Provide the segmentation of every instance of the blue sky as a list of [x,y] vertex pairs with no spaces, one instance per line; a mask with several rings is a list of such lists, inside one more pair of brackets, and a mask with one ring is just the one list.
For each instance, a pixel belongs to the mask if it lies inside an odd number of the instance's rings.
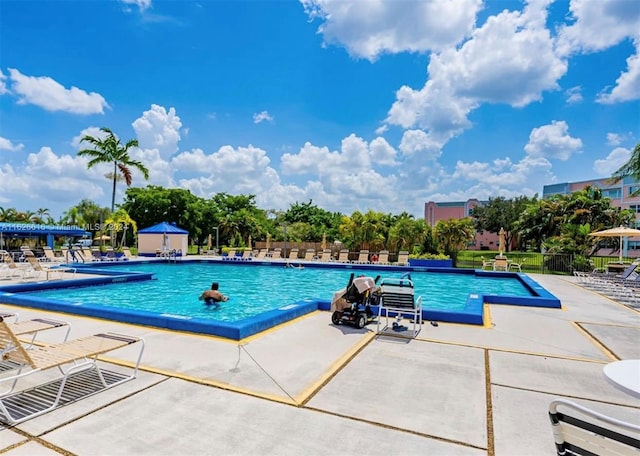
[[[55,218],[85,197],[109,207],[111,194],[108,167],[86,170],[86,159],[75,156],[83,134],[98,135],[98,127],[107,126],[125,141],[137,137],[141,146],[130,154],[150,168],[149,182],[134,173],[134,184],[186,188],[204,198],[219,192],[255,194],[259,208],[283,210],[296,202],[312,201],[320,207],[349,214],[356,211],[408,212],[422,218],[425,202],[541,194],[544,184],[606,177],[626,161],[640,137],[640,3],[636,0],[532,0],[528,2],[501,0],[431,0],[169,1],[147,0],[105,1],[0,1],[0,206],[28,210],[48,207]],[[121,201],[125,184],[119,184],[117,201]]]

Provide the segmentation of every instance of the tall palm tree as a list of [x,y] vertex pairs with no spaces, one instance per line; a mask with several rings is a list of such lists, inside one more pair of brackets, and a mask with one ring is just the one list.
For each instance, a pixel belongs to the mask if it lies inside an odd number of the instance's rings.
[[[624,164],[612,174],[612,180],[621,179],[627,176],[632,176],[635,180],[640,181],[640,142],[634,148],[628,161]],[[640,190],[636,190],[631,196],[637,196],[640,194]]]
[[106,134],[106,137],[102,138],[85,135],[81,141],[89,144],[93,147],[81,150],[76,154],[79,156],[86,156],[91,158],[87,165],[88,169],[99,163],[113,163],[113,170],[109,175],[113,182],[112,198],[111,205],[111,212],[115,211],[116,182],[121,175],[127,186],[131,185],[132,179],[131,167],[137,168],[143,175],[146,181],[149,177],[149,171],[141,162],[131,159],[128,152],[130,148],[138,147],[138,140],[134,139],[130,140],[123,146],[120,141],[109,128],[103,126],[100,130]]

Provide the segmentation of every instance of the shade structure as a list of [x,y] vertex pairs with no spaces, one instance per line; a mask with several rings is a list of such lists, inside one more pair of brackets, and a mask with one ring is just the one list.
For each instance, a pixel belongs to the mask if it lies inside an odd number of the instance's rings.
[[212,246],[212,236],[213,235],[209,234],[207,240],[207,250],[211,250]]
[[270,238],[271,240],[270,234],[267,234],[266,239],[266,247],[267,251],[269,250],[270,246]]
[[321,249],[323,250],[327,248],[326,241],[327,241],[326,237],[326,233],[323,233],[321,245]]
[[619,262],[622,263],[623,247],[623,238],[630,236],[640,236],[640,230],[623,226],[619,226],[619,227],[593,232],[589,234],[589,236],[602,237],[619,237],[620,241],[619,258]]
[[252,237],[250,234],[248,237],[248,241],[247,246],[249,250],[252,250]]

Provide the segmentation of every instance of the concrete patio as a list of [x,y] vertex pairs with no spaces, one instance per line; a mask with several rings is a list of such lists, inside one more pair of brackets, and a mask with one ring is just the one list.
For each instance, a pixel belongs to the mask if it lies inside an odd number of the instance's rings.
[[[373,324],[362,330],[331,324],[329,312],[317,312],[239,342],[53,313],[46,315],[71,322],[73,338],[109,330],[144,337],[147,345],[137,379],[10,428],[0,428],[0,453],[10,455],[172,455],[176,454],[373,455],[529,455],[556,454],[547,413],[552,398],[566,398],[622,420],[640,424],[640,401],[611,385],[602,374],[604,364],[620,359],[640,359],[640,311],[577,286],[571,277],[537,275],[533,278],[563,302],[561,310],[488,305],[491,324],[483,327],[440,323],[437,327],[426,322],[417,340],[375,335]],[[127,348],[104,359],[111,370],[129,370]],[[19,311],[21,320],[47,313],[0,304],[0,308]],[[52,342],[58,336],[52,332],[41,337]]]

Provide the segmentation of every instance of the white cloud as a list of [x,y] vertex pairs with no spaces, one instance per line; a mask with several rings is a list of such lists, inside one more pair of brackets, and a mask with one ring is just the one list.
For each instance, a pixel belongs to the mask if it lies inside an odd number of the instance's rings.
[[78,114],[102,114],[105,108],[109,107],[105,99],[99,94],[95,92],[90,93],[73,86],[68,89],[49,77],[36,77],[24,75],[17,70],[9,68],[9,72],[13,93],[19,97],[18,104],[32,104],[49,111],[63,111]]
[[429,1],[415,0],[396,1],[392,0],[361,1],[355,0],[300,0],[310,19],[320,19],[324,21],[317,31],[323,35],[325,43],[345,46],[350,55],[374,61],[382,53],[423,52],[434,49],[442,49],[457,44],[473,30],[476,14],[482,7],[482,0],[433,0]]
[[640,99],[640,36],[636,45],[636,54],[631,56],[626,60],[627,64],[627,71],[621,73],[620,77],[616,80],[616,86],[609,92],[603,92],[598,96],[597,101],[604,104],[609,104]]
[[620,134],[614,133],[607,133],[606,137],[607,139],[607,144],[610,145],[616,146],[622,143],[623,138]]
[[18,143],[20,144],[13,144],[10,140],[0,136],[0,150],[6,150],[10,151],[15,152],[22,150],[24,148],[24,144]]
[[606,158],[595,160],[593,164],[593,170],[600,176],[610,176],[623,165],[628,161],[631,156],[631,152],[629,149],[618,147],[609,153]]
[[119,0],[126,5],[134,5],[138,7],[141,12],[143,12],[147,9],[151,7],[151,0]]
[[394,166],[398,164],[396,161],[396,150],[382,137],[378,137],[370,142],[369,146],[372,162],[379,165]]
[[256,124],[260,123],[264,121],[272,122],[273,121],[273,117],[267,112],[269,111],[261,111],[263,112],[253,114],[253,120]]
[[442,143],[433,140],[430,135],[421,130],[406,130],[403,134],[399,148],[404,155],[410,156],[420,152],[423,158],[427,160],[436,160],[441,154]]
[[181,120],[176,114],[175,108],[171,107],[168,112],[163,106],[152,104],[150,110],[144,112],[142,116],[134,121],[132,125],[137,135],[140,149],[157,149],[163,158],[167,159],[173,154],[178,151],[178,143],[181,139],[180,134],[180,129],[182,126]]
[[470,126],[467,115],[483,103],[502,103],[520,107],[541,99],[543,91],[558,90],[557,80],[567,72],[567,63],[555,55],[551,36],[545,26],[547,0],[529,3],[523,12],[504,11],[496,16],[489,17],[484,25],[474,31],[471,38],[460,47],[432,54],[428,68],[429,78],[422,89],[417,90],[404,86],[397,91],[396,100],[389,111],[386,122],[406,128],[418,127],[426,130],[435,142],[444,143]]
[[1,69],[0,70],[0,95],[6,94],[10,92],[9,91],[6,85],[6,82],[7,78],[3,73]]
[[577,86],[570,88],[565,91],[566,100],[567,104],[572,104],[579,103],[583,101],[583,97],[581,92],[581,88],[580,86]]
[[640,9],[636,0],[570,0],[570,17],[574,22],[569,25],[564,25],[560,27],[557,40],[557,50],[562,56],[578,52],[594,52],[603,50],[615,45],[627,38],[639,36],[640,18]]
[[563,161],[568,160],[572,154],[578,152],[582,146],[582,141],[578,138],[571,137],[568,132],[568,124],[564,121],[554,121],[550,124],[533,129],[530,134],[529,142],[524,148],[525,152],[532,157],[537,158],[541,157],[550,158],[556,158]]

